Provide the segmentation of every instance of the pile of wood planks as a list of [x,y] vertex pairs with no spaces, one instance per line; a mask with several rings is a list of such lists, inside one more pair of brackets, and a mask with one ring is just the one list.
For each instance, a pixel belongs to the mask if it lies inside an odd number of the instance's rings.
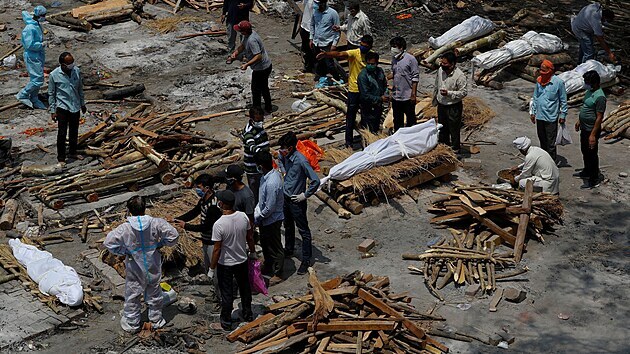
[[432,321],[444,319],[431,315],[421,313],[410,305],[411,298],[405,293],[393,294],[389,288],[389,278],[365,274],[358,271],[342,277],[337,277],[321,283],[312,268],[309,268],[309,283],[311,287],[310,293],[303,296],[282,301],[269,306],[269,312],[230,333],[226,338],[230,341],[240,341],[248,344],[239,353],[243,354],[260,352],[275,353],[285,351],[297,353],[363,352],[396,353],[448,353],[448,347],[428,336],[417,321]]
[[469,186],[461,185],[447,192],[435,191],[441,196],[433,199],[433,205],[428,211],[440,215],[431,219],[431,223],[438,225],[448,225],[458,230],[458,235],[464,235],[464,244],[476,244],[478,239],[481,244],[485,245],[489,242],[497,247],[501,244],[510,245],[514,250],[514,258],[516,262],[520,261],[526,236],[530,235],[544,242],[542,234],[544,229],[562,223],[563,207],[557,196],[546,193],[534,193],[531,181],[529,181],[524,192],[512,190],[506,190],[482,186]]
[[79,137],[80,153],[101,159],[101,164],[94,166],[82,166],[66,171],[60,170],[55,166],[23,166],[21,170],[23,175],[44,177],[30,180],[27,184],[29,192],[34,194],[50,208],[59,209],[69,202],[94,202],[105,196],[138,189],[145,185],[154,184],[158,181],[164,184],[172,184],[174,177],[190,178],[199,171],[224,164],[233,163],[241,159],[240,153],[233,151],[240,146],[206,137],[203,133],[192,130],[193,123],[213,118],[221,115],[241,112],[241,110],[234,110],[197,117],[193,117],[194,111],[167,113],[158,113],[148,108],[149,104],[141,104],[124,114],[114,114],[104,117],[104,120]]

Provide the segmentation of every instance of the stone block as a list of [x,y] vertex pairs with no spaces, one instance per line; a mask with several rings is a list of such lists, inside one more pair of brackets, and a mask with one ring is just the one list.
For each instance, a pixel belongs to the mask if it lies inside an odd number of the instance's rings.
[[514,343],[515,339],[515,336],[509,333],[503,332],[499,332],[497,333],[500,337],[501,335],[502,340],[510,344]]
[[363,253],[368,252],[375,246],[375,241],[372,239],[365,239],[357,248],[359,251]]
[[480,285],[478,284],[472,284],[467,287],[465,293],[468,296],[475,296],[480,289]]
[[496,334],[491,335],[488,340],[489,344],[493,346],[497,346],[503,339],[500,335],[495,333]]
[[462,161],[463,166],[464,168],[473,169],[477,169],[481,168],[482,164],[482,162],[480,159],[464,158]]
[[509,288],[504,289],[503,297],[508,301],[516,303],[520,303],[521,302],[525,299],[527,294],[525,291],[516,289],[511,287],[507,287]]

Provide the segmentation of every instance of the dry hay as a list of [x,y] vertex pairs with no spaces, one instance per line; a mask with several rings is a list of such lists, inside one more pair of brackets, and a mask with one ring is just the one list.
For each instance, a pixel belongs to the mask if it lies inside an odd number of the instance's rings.
[[180,23],[201,22],[207,21],[202,18],[194,16],[171,16],[173,17],[168,17],[149,21],[145,24],[150,28],[161,34],[165,34],[174,31]]
[[[491,119],[496,116],[496,113],[481,99],[477,97],[465,97],[463,100],[463,110],[462,123],[465,130],[472,130],[479,129],[487,122]],[[431,106],[430,105],[423,110],[423,118],[437,118],[437,107]]]

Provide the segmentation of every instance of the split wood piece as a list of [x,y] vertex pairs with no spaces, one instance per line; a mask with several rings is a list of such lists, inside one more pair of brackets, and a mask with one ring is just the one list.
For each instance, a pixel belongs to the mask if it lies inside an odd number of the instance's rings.
[[84,17],[100,15],[125,9],[133,9],[133,5],[129,1],[125,0],[107,0],[102,2],[90,5],[86,5],[75,8],[71,10],[72,17],[77,18],[84,18]]
[[3,284],[12,280],[17,279],[20,277],[16,274],[11,274],[4,276],[0,276],[0,284]]
[[208,30],[210,31],[206,31],[197,33],[187,34],[182,35],[175,37],[178,39],[188,39],[200,36],[211,35],[218,36],[227,34],[226,33],[226,31],[218,30],[220,31],[212,30]]
[[191,123],[201,121],[210,120],[210,119],[226,115],[239,113],[242,112],[246,111],[246,109],[234,109],[236,110],[231,110],[222,112],[214,113],[198,117],[193,117],[184,119],[181,123]]
[[93,25],[84,19],[76,19],[70,16],[61,16],[51,17],[47,16],[46,20],[50,23],[57,26],[67,28],[73,30],[88,32],[93,29]]
[[2,215],[0,217],[0,230],[12,230],[13,226],[18,208],[18,201],[14,199],[10,199],[6,201]]
[[24,177],[33,176],[48,176],[61,174],[63,172],[63,168],[60,164],[48,165],[39,165],[33,164],[35,165],[22,165],[20,172]]
[[334,310],[334,302],[329,294],[324,290],[319,281],[313,268],[309,267],[308,269],[309,275],[308,281],[312,288],[312,292],[315,304],[315,308],[313,314],[313,319],[312,324],[316,325],[320,320],[328,318],[329,314]]
[[148,159],[161,169],[165,169],[168,167],[168,163],[165,157],[161,154],[155,151],[145,140],[139,137],[135,136],[131,138],[132,144],[136,150],[140,152]]
[[386,320],[332,320],[327,323],[315,323],[317,324],[309,323],[307,326],[307,331],[312,332],[316,331],[331,332],[358,331],[377,331],[381,330],[386,331],[391,331],[395,329],[396,325],[396,321]]
[[336,212],[339,217],[345,219],[350,219],[352,214],[338,203],[331,197],[322,191],[317,191],[315,194],[318,198]]
[[489,311],[492,312],[496,312],[497,310],[497,306],[499,303],[502,297],[503,291],[503,289],[497,289],[494,294],[491,300],[489,307]]
[[133,85],[124,87],[105,91],[103,93],[103,99],[108,100],[116,100],[125,98],[130,96],[134,96],[146,90],[144,84],[135,84]]
[[532,206],[533,180],[527,180],[525,188],[525,194],[523,199],[522,208],[527,211],[519,216],[519,222],[518,226],[516,239],[514,247],[514,259],[517,263],[521,261],[524,243],[530,218],[531,206]]
[[267,313],[267,314],[260,316],[253,321],[249,322],[233,331],[226,336],[229,342],[234,342],[243,334],[248,330],[257,326],[275,317],[272,313]]
[[131,124],[131,129],[143,135],[153,138],[158,138],[159,136],[158,134],[154,132],[143,128],[135,124],[133,124],[132,126]]
[[[130,18],[130,16],[133,12],[133,8],[125,8],[123,9],[103,14],[91,15],[85,17],[84,20],[94,23],[95,22],[102,22],[115,21],[123,19]],[[128,96],[123,96],[126,97]]]
[[88,228],[89,220],[87,216],[85,218],[84,216],[80,234],[81,240],[84,243],[86,243],[87,239],[88,232]]
[[[267,306],[270,311],[275,311],[281,309],[301,303],[313,300],[313,295],[309,294],[309,295],[302,296],[297,298],[287,300]],[[327,291],[328,295],[333,296],[337,296],[355,294],[357,291],[357,286],[347,286],[345,287],[335,288]]]
[[502,239],[511,245],[514,246],[516,239],[513,235],[509,233],[500,227],[488,218],[480,215],[476,210],[465,204],[462,204],[462,208],[469,214],[479,221],[484,225],[501,237]]
[[[470,215],[467,211],[458,212],[438,217],[432,218],[430,222],[437,224],[445,223],[458,220],[462,218]],[[504,210],[507,206],[504,204],[496,204],[491,206],[483,207],[484,211],[488,212]]]
[[282,326],[293,322],[305,312],[311,308],[311,305],[307,303],[303,303],[281,314],[274,317],[274,318],[264,322],[257,326],[249,329],[238,338],[244,342],[248,343],[256,339],[264,336]]

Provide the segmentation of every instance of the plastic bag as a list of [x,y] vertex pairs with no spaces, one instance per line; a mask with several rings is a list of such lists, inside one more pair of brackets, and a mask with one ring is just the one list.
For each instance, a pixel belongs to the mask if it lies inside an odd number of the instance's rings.
[[15,68],[17,63],[17,58],[15,54],[13,54],[3,59],[2,65],[9,68]]
[[324,152],[314,141],[308,140],[299,140],[297,144],[297,150],[304,155],[314,171],[319,172],[320,170],[319,161],[323,158]]
[[555,143],[555,145],[562,145],[560,146],[568,145],[573,143],[570,134],[570,129],[567,128],[566,124],[560,124],[557,135]]
[[306,102],[307,97],[304,98],[299,100],[294,101],[292,105],[291,106],[292,110],[297,113],[303,112],[305,110],[311,107],[311,104],[308,102]]
[[582,76],[588,71],[593,70],[597,71],[600,76],[601,84],[605,83],[615,79],[620,69],[611,64],[605,64],[591,59],[579,65],[573,70],[564,72],[557,76],[562,79],[565,84],[567,94],[571,94],[580,90],[583,89],[584,83]]
[[428,41],[432,48],[436,49],[453,42],[461,40],[466,41],[486,35],[494,30],[495,26],[491,20],[477,16],[472,16],[461,23],[455,26],[437,38],[430,37]]
[[256,259],[254,260],[249,260],[248,264],[249,268],[249,280],[252,294],[261,293],[268,296],[268,290],[264,281],[261,270],[261,262]]

